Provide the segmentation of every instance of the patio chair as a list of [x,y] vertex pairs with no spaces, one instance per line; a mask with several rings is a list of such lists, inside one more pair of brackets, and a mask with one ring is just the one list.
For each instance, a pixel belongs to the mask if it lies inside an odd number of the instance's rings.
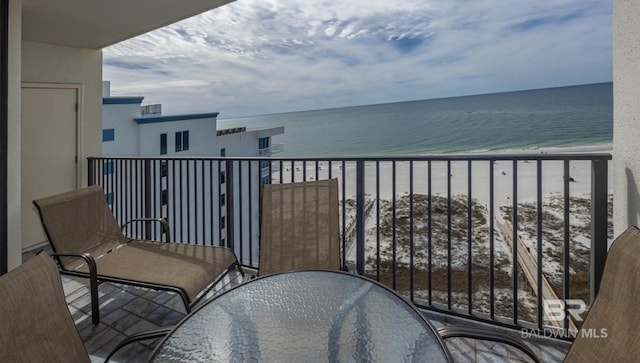
[[279,184],[265,184],[263,188],[261,212],[259,274],[264,275],[283,271],[301,269],[327,269],[340,270],[340,253],[338,213],[338,186],[337,179]]
[[[608,253],[599,291],[563,362],[637,362],[640,355],[640,311],[637,306],[640,299],[640,229],[632,226],[616,238]],[[540,361],[533,351],[522,340],[492,331],[452,326],[437,329],[444,339],[462,337],[497,341],[508,344],[520,349],[535,361]]]
[[[91,362],[66,304],[63,288],[55,262],[45,253],[36,256],[15,269],[0,277],[0,353],[0,362]],[[167,331],[160,332],[146,332],[141,336],[132,336],[109,355],[109,357],[119,349],[129,343],[146,339],[151,339],[166,335]]]
[[604,361],[613,362],[637,362],[640,355],[640,310],[637,305],[640,300],[640,230],[636,227],[632,226],[615,239],[608,253],[599,292],[589,311],[581,328],[586,334],[579,333],[570,348],[564,362],[600,362]]
[[[92,186],[34,201],[55,256],[58,260],[61,273],[89,278],[91,295],[93,324],[99,324],[98,284],[105,281],[174,292],[180,296],[187,312],[200,302],[207,292],[235,266],[243,273],[235,254],[229,248],[177,243],[152,241],[130,238],[124,235],[107,204],[104,192],[100,186]],[[142,223],[161,222],[168,240],[170,233],[167,223],[162,219],[142,219]]]

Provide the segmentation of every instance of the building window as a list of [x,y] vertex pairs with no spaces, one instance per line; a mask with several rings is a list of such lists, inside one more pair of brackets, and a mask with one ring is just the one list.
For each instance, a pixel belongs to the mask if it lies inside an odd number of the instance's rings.
[[113,169],[114,161],[112,160],[108,161],[104,161],[103,164],[103,175],[106,175],[113,174]]
[[221,157],[225,157],[226,155],[226,149],[224,148],[223,147],[220,151],[220,155]]
[[183,150],[189,150],[189,131],[183,131],[182,135],[183,143]]
[[262,137],[264,138],[259,138],[259,148],[260,150],[267,149],[270,147],[270,138],[268,137]]
[[182,151],[182,132],[176,132],[175,135],[175,152],[178,152]]
[[226,220],[225,216],[222,216],[220,219],[220,228],[223,229],[226,227]]
[[180,131],[175,133],[175,150],[176,152],[189,150],[189,131]]
[[226,193],[225,195],[224,193],[220,195],[220,206],[222,207],[226,205]]
[[224,184],[226,181],[226,175],[225,171],[221,171],[220,173],[220,177],[219,178],[220,184]]
[[160,135],[160,155],[163,155],[167,154],[167,135],[168,134],[164,133]]
[[102,130],[103,134],[102,139],[103,137],[103,142],[112,141],[116,140],[115,139],[115,131],[112,127],[111,129],[104,129]]

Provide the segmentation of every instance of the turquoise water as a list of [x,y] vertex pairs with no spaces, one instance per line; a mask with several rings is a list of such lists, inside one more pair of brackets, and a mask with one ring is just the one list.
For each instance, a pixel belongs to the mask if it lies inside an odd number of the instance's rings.
[[596,84],[470,96],[308,111],[219,120],[218,129],[242,126],[249,128],[271,126],[285,126],[285,133],[274,137],[272,143],[284,143],[285,151],[274,156],[312,157],[412,155],[461,152],[465,153],[486,151],[600,144],[611,143],[613,131],[613,83]]

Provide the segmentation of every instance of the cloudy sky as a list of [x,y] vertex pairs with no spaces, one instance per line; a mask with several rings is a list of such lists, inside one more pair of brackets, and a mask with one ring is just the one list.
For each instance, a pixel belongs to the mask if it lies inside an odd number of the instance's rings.
[[316,1],[294,0],[238,0],[233,3],[105,49],[103,79],[111,81],[113,96],[145,96],[144,104],[163,103],[163,114],[220,112],[220,118],[412,100],[612,81],[612,0],[330,0]]

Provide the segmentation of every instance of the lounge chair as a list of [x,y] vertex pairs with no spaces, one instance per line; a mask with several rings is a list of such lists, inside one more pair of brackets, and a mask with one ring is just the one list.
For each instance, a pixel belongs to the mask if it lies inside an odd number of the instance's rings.
[[[616,238],[609,251],[599,291],[563,362],[637,362],[640,355],[640,310],[637,305],[640,300],[640,228],[630,227]],[[462,327],[451,326],[439,328],[439,332],[443,338],[463,337],[497,341],[517,347],[537,362],[540,361],[533,351],[521,340],[503,334]]]
[[264,275],[283,271],[301,269],[330,269],[337,270],[341,269],[338,214],[338,186],[337,179],[278,184],[265,184],[263,188],[261,213],[259,269],[259,274]]
[[[64,292],[56,264],[48,255],[43,253],[32,258],[20,266],[0,277],[0,362],[91,362],[66,304]],[[120,348],[135,341],[157,338],[168,332],[158,330],[153,332],[146,332],[139,336],[134,335],[118,346],[107,359]]]
[[[221,278],[235,266],[242,272],[240,265],[233,252],[228,248],[165,242],[159,242],[129,238],[123,234],[108,205],[102,187],[93,186],[33,201],[39,212],[44,228],[59,264],[60,273],[90,278],[93,324],[99,324],[98,283],[106,281],[175,292],[181,297],[188,313]],[[165,220],[159,219],[144,219],[143,222],[162,222],[167,236],[171,235]]]

